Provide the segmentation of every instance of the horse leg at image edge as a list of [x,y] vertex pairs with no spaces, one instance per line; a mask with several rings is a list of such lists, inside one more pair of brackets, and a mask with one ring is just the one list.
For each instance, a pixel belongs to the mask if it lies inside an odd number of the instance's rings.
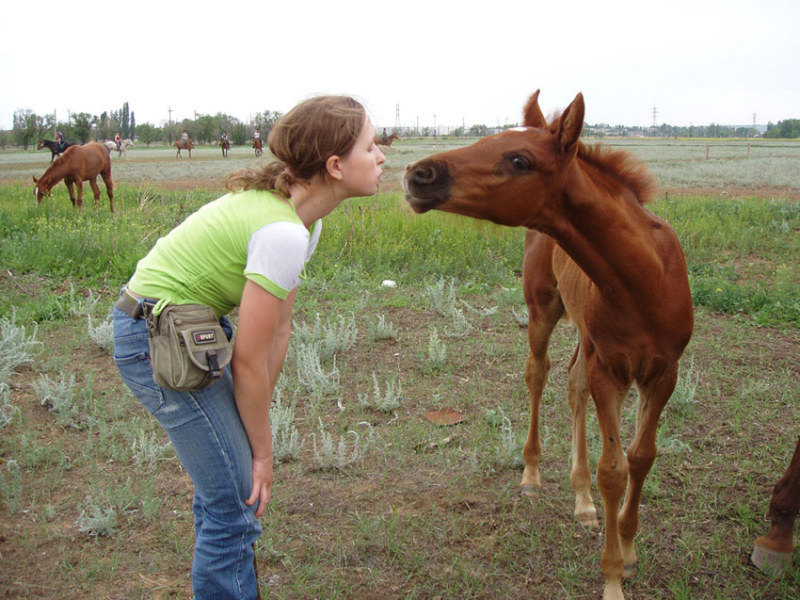
[[800,437],[797,444],[789,466],[781,479],[775,484],[769,505],[769,513],[771,526],[767,534],[759,538],[755,542],[751,560],[759,569],[773,576],[782,575],[791,566],[793,553],[793,536],[795,519],[800,509]]

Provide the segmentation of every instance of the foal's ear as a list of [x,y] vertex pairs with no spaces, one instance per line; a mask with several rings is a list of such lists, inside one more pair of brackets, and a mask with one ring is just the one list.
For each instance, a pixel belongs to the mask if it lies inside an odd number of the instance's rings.
[[526,105],[523,112],[524,118],[523,124],[530,127],[543,128],[547,126],[546,120],[538,104],[538,97],[541,90],[536,90],[531,96]]
[[32,174],[33,181],[38,184],[38,179],[34,176]]
[[578,93],[574,100],[563,113],[556,124],[555,130],[558,143],[565,157],[570,158],[575,155],[583,125],[585,112],[585,107],[582,93]]

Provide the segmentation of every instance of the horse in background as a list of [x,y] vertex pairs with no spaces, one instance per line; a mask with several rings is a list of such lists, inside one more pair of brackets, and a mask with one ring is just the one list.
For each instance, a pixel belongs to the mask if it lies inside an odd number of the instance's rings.
[[263,152],[263,143],[261,138],[252,138],[252,146],[254,149],[256,157],[260,157]]
[[42,139],[39,142],[36,149],[40,150],[44,148],[48,148],[51,152],[51,164],[55,159],[56,157],[66,151],[67,148],[77,145],[75,142],[65,142],[63,148],[60,148],[58,142],[51,140]]
[[376,136],[375,141],[376,145],[382,145],[390,147],[394,141],[400,137],[398,133],[393,133],[384,140],[382,136]]
[[226,139],[222,139],[221,138],[220,145],[222,152],[223,157],[227,157],[230,146],[230,142]]
[[120,158],[124,155],[127,159],[127,147],[130,147],[134,145],[132,141],[127,138],[121,142],[119,146],[113,141],[106,141],[102,143],[110,152],[114,151],[118,151],[118,158]]
[[[89,181],[94,195],[96,209],[100,196],[100,191],[96,181],[97,175],[101,176],[105,184],[110,206],[110,212],[114,213],[113,206],[113,189],[114,185],[111,174],[111,159],[109,151],[103,144],[96,142],[90,142],[82,146],[74,145],[66,150],[56,161],[52,163],[40,178],[32,177],[35,184],[34,195],[40,205],[44,196],[49,196],[53,187],[59,182],[63,180],[68,188],[73,207],[82,208],[82,186],[84,181]],[[77,184],[77,199],[74,190],[74,184]]]
[[188,140],[184,142],[183,140],[178,140],[173,146],[177,148],[177,152],[176,157],[182,158],[181,150],[187,150],[190,158],[191,158],[191,153],[194,146],[192,140]]
[[761,570],[773,576],[780,576],[790,568],[792,561],[794,547],[793,542],[794,525],[800,506],[800,438],[799,438],[791,461],[783,477],[775,484],[769,506],[769,512],[771,527],[767,534],[755,540],[751,561]]
[[[588,526],[600,526],[590,493],[591,480],[586,443],[586,410],[590,394],[595,404],[603,449],[597,467],[597,482],[604,501],[606,532],[601,564],[605,579],[604,600],[623,600],[622,579],[636,574],[637,562],[634,539],[639,525],[639,510],[644,482],[656,456],[656,435],[659,418],[677,383],[679,361],[693,331],[693,309],[685,258],[676,234],[666,222],[645,210],[643,204],[655,194],[656,184],[643,163],[628,153],[584,145],[580,140],[585,111],[583,96],[579,93],[565,111],[548,125],[538,103],[538,91],[531,96],[524,110],[524,126],[490,136],[468,147],[437,154],[408,166],[404,178],[405,195],[415,213],[437,209],[506,225],[527,227],[523,268],[523,289],[529,313],[528,335],[530,350],[524,373],[530,396],[530,429],[523,453],[525,466],[521,484],[522,492],[532,496],[540,486],[539,406],[551,364],[547,349],[553,329],[564,316],[577,325],[579,340],[568,368],[568,397],[573,416],[571,484],[575,492],[575,517]],[[621,418],[623,401],[634,381],[640,393],[635,436],[625,452],[621,439]]]

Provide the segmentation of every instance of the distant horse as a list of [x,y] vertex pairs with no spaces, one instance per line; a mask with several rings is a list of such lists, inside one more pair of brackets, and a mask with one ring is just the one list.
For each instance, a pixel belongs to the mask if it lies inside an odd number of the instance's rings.
[[393,133],[387,137],[385,141],[383,141],[382,136],[375,136],[375,143],[378,145],[383,145],[388,147],[391,146],[394,141],[400,137],[398,133]]
[[775,484],[769,506],[769,513],[771,524],[769,532],[755,541],[754,548],[751,558],[752,562],[762,570],[772,575],[781,575],[791,566],[793,551],[793,536],[795,519],[800,509],[800,438],[799,438],[791,461],[783,477]]
[[260,157],[263,152],[263,144],[261,138],[252,138],[252,147],[254,148],[256,157]]
[[188,140],[184,142],[183,140],[178,140],[173,146],[177,148],[177,152],[176,157],[182,157],[181,150],[187,150],[190,158],[191,158],[191,153],[194,146],[192,140]]
[[51,164],[57,156],[61,154],[68,148],[77,144],[74,142],[65,142],[63,148],[59,148],[58,142],[50,140],[42,139],[38,144],[36,149],[40,150],[46,147],[51,151]]
[[[622,578],[634,575],[637,567],[634,539],[637,529],[643,484],[656,456],[656,432],[660,415],[674,389],[678,375],[678,363],[693,331],[693,311],[685,258],[676,234],[666,222],[642,208],[655,192],[655,181],[642,163],[628,153],[584,145],[580,140],[585,111],[583,96],[579,93],[566,110],[548,125],[538,103],[538,90],[525,105],[524,126],[490,136],[467,147],[437,154],[408,166],[404,178],[407,201],[418,214],[436,209],[527,229],[523,270],[523,289],[529,312],[528,332],[530,352],[524,373],[531,400],[530,428],[524,451],[525,467],[521,484],[523,492],[531,496],[540,486],[539,408],[550,365],[547,349],[551,334],[560,319],[566,316],[579,329],[579,340],[569,366],[569,403],[573,412],[572,485],[576,493],[575,516],[585,525],[598,526],[597,512],[590,495],[591,478],[586,447],[586,408],[590,394],[594,401],[603,445],[597,468],[597,482],[604,501],[606,534],[601,566],[605,577],[604,600],[623,599]],[[637,384],[640,397],[635,436],[625,453],[620,438],[622,404],[633,381]]]
[[116,142],[112,141],[106,141],[102,143],[110,152],[114,151],[118,151],[118,158],[120,158],[124,155],[127,159],[127,147],[130,147],[134,145],[132,141],[126,138],[126,139],[122,141],[118,148]]
[[[110,211],[113,212],[113,189],[114,185],[111,174],[111,158],[108,150],[103,144],[96,142],[90,142],[82,146],[75,145],[71,147],[50,166],[38,180],[34,175],[33,180],[35,184],[34,193],[37,202],[41,204],[43,197],[49,196],[52,188],[63,179],[69,191],[70,198],[74,207],[82,208],[82,186],[84,181],[89,181],[93,191],[96,207],[100,197],[100,191],[95,179],[100,175],[105,183],[110,205]],[[77,184],[77,201],[74,191],[73,184]]]
[[230,142],[226,139],[221,139],[220,144],[221,150],[222,148],[222,153],[223,157],[227,157],[228,155],[228,151],[230,147]]

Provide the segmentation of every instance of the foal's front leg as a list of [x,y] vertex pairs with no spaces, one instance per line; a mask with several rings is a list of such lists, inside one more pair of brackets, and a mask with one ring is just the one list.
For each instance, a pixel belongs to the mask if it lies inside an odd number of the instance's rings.
[[624,575],[624,562],[619,529],[619,513],[621,501],[627,487],[629,470],[626,456],[622,448],[620,437],[620,408],[630,384],[620,381],[613,375],[608,367],[597,362],[596,358],[587,360],[587,369],[590,391],[596,407],[599,426],[603,442],[602,453],[598,463],[597,476],[598,486],[603,498],[605,522],[605,546],[602,555],[601,564],[605,579],[604,600],[624,600],[621,583]]

